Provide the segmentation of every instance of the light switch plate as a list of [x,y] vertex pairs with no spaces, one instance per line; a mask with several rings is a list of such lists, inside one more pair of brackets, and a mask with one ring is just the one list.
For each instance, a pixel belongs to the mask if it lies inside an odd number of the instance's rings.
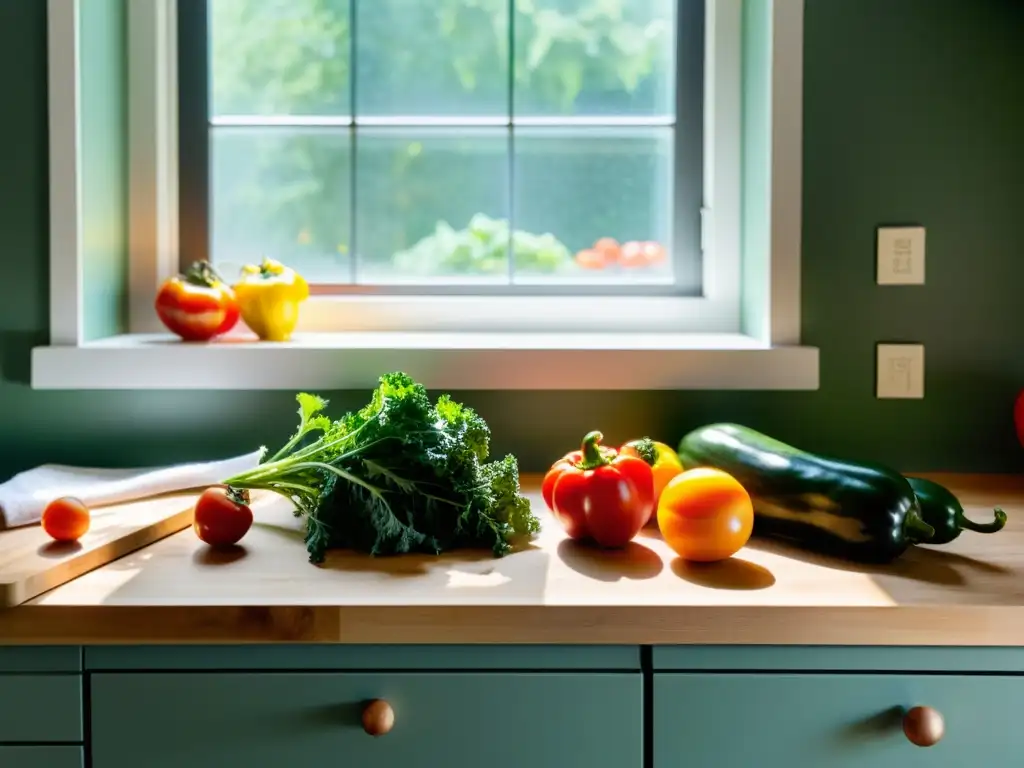
[[925,227],[880,227],[877,236],[877,285],[923,285],[925,281]]
[[924,399],[924,346],[920,344],[877,344],[877,372],[876,397],[880,399]]

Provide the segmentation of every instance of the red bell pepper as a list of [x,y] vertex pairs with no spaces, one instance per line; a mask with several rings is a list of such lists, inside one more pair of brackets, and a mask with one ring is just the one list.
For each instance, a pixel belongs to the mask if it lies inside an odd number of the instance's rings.
[[553,465],[545,477],[542,487],[544,500],[564,528],[569,537],[575,539],[591,539],[603,547],[624,547],[646,525],[654,511],[654,480],[652,468],[639,457],[625,455],[599,445],[604,435],[595,431],[586,434],[580,451],[568,454]]

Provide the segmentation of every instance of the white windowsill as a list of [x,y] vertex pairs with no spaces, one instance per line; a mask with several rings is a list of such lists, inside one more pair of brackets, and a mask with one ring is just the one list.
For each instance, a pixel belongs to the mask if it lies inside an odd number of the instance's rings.
[[169,335],[122,335],[74,346],[44,346],[32,350],[32,387],[37,389],[174,390],[327,390],[372,388],[381,374],[400,369],[433,390],[655,390],[659,389],[816,390],[819,384],[819,349],[805,346],[768,347],[742,334],[682,334],[440,333],[358,332],[301,334],[288,343],[262,343],[239,337],[206,344],[182,343]]

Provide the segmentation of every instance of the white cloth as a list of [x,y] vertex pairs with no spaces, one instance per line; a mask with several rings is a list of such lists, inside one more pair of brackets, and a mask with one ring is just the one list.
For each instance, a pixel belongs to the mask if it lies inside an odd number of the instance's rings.
[[261,454],[256,452],[224,460],[159,467],[124,469],[99,469],[47,464],[20,473],[0,485],[0,530],[38,523],[47,504],[54,499],[64,496],[74,496],[89,506],[121,503],[171,492],[202,488],[221,483],[234,475],[257,466]]

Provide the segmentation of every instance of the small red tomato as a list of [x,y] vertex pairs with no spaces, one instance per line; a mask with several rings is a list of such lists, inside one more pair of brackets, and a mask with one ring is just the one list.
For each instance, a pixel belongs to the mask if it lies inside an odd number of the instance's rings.
[[642,244],[642,251],[643,257],[648,265],[651,265],[663,262],[666,257],[665,248],[658,243],[653,241],[647,241]]
[[90,527],[91,517],[88,507],[79,499],[72,497],[62,497],[50,502],[45,508],[42,515],[41,524],[44,531],[54,540],[60,542],[70,542],[78,540],[87,533]]
[[167,328],[185,341],[205,341],[227,332],[237,324],[239,317],[239,308],[234,292],[230,286],[223,282],[209,262],[200,261],[193,264],[185,274],[170,278],[163,283],[156,297],[155,308],[158,315]]
[[595,270],[599,270],[603,269],[608,265],[608,261],[604,255],[595,249],[583,249],[576,254],[575,259],[577,265],[584,269]]
[[646,266],[648,262],[644,252],[644,244],[638,241],[629,241],[622,246],[618,261],[621,266],[628,268],[636,268]]
[[602,237],[595,242],[593,249],[604,256],[606,264],[614,264],[619,258],[621,247],[617,240],[611,237]]
[[233,545],[242,539],[251,527],[253,520],[253,514],[249,505],[249,495],[247,491],[218,487],[210,487],[202,493],[195,506],[193,529],[199,539],[213,547],[225,547]]

